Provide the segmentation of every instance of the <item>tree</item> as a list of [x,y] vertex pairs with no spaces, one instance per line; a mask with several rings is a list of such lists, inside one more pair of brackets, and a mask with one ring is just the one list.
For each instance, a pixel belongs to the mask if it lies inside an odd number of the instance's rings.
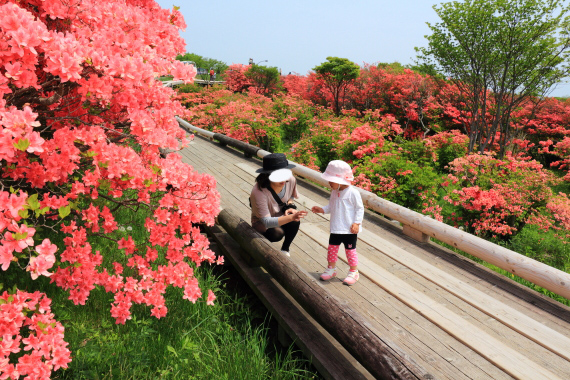
[[224,74],[228,67],[226,63],[215,59],[204,57],[194,53],[185,53],[187,54],[177,56],[176,59],[182,61],[191,61],[195,63],[197,68],[204,69],[208,74],[210,69],[214,69],[216,73],[221,75]]
[[359,66],[345,58],[331,57],[327,57],[327,61],[312,69],[324,80],[328,89],[330,90],[333,96],[333,107],[334,111],[337,116],[340,114],[340,99],[343,98],[346,88],[352,81],[358,77],[360,71]]
[[[13,289],[15,279],[49,277],[52,283],[69,292],[69,299],[76,304],[84,304],[95,287],[101,287],[115,295],[110,312],[119,324],[131,318],[131,306],[136,303],[148,306],[152,315],[160,319],[168,313],[164,294],[170,286],[184,288],[184,298],[192,302],[202,299],[211,304],[215,297],[210,290],[203,295],[193,270],[202,263],[218,261],[196,224],[201,223],[213,224],[220,204],[213,177],[197,173],[177,155],[162,156],[160,147],[176,150],[188,143],[184,132],[179,127],[174,115],[184,115],[186,111],[174,98],[175,93],[155,79],[156,73],[167,73],[188,83],[196,76],[196,69],[173,59],[186,45],[177,33],[186,26],[178,9],[163,10],[152,0],[127,0],[11,1],[1,0],[0,5],[0,38],[3,46],[0,63],[0,278],[6,291],[0,293],[0,378],[48,379],[51,372],[67,366],[72,357],[63,338],[64,329],[51,312],[49,295]],[[145,209],[148,215],[144,224],[129,225],[133,233],[119,229],[116,217],[127,210]],[[123,257],[112,259],[104,252],[95,251],[91,244],[95,235],[107,240]]]
[[275,67],[269,67],[253,64],[248,69],[245,73],[245,75],[249,80],[258,93],[265,95],[271,94],[275,91],[281,87],[279,70]]
[[429,47],[417,48],[419,60],[429,67],[433,67],[449,76],[463,92],[466,106],[462,111],[468,116],[467,133],[470,139],[469,152],[476,150],[481,153],[494,144],[499,145],[499,156],[503,157],[512,138],[511,114],[526,98],[537,97],[539,103],[553,86],[569,73],[567,62],[570,51],[570,39],[568,33],[568,7],[560,0],[468,0],[461,2],[450,2],[433,7],[442,21],[433,25],[427,23],[433,33],[427,37]]

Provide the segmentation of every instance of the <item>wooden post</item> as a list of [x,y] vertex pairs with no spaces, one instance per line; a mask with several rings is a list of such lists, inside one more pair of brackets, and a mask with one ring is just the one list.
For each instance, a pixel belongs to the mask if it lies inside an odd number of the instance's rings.
[[407,360],[405,353],[397,352],[397,346],[392,347],[368,327],[366,320],[358,313],[325,290],[315,279],[296,265],[288,258],[276,251],[264,237],[256,232],[249,224],[225,209],[219,214],[218,219],[221,225],[243,249],[249,252],[289,293],[299,304],[333,336],[375,377],[381,379],[418,379],[428,372],[413,362]]
[[423,243],[427,243],[429,241],[430,237],[427,235],[408,225],[404,224],[403,226],[403,230],[402,232],[406,235],[418,241]]

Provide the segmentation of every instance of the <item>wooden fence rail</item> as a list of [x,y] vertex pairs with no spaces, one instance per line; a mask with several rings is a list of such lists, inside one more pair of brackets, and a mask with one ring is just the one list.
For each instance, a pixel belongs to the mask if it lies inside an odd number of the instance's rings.
[[[405,234],[421,241],[426,241],[431,237],[435,238],[531,282],[563,297],[570,299],[570,274],[547,265],[463,231],[381,198],[370,192],[357,188],[361,195],[366,207],[401,223]],[[243,151],[246,155],[251,156],[255,155],[261,158],[271,153],[254,146],[221,134],[215,133],[198,128],[177,117],[180,126],[188,131]],[[297,166],[291,170],[298,175],[324,186],[328,186],[328,182],[321,178],[321,173],[291,161],[289,161]]]

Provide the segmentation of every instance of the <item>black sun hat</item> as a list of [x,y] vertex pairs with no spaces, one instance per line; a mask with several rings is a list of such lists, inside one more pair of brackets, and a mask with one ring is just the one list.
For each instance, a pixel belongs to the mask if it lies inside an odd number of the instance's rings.
[[296,166],[289,163],[284,153],[273,153],[263,157],[263,167],[255,171],[258,173],[270,173],[276,170],[283,169],[290,169]]

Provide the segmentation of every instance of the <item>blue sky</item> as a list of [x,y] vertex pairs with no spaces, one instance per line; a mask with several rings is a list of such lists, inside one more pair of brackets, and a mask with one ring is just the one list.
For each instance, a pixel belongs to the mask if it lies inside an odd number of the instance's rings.
[[[250,57],[256,63],[266,60],[263,64],[280,68],[283,74],[291,72],[304,75],[331,56],[347,58],[360,65],[364,63],[395,62],[411,65],[416,54],[414,48],[426,45],[425,34],[431,34],[426,22],[435,23],[439,20],[432,7],[442,1],[418,0],[343,0],[292,0],[280,2],[269,0],[212,0],[208,1],[156,0],[164,8],[170,8],[174,5],[179,6],[188,26],[181,34],[187,44],[187,51],[203,56],[220,60],[228,64],[237,63],[247,64]],[[570,85],[561,83],[551,96],[570,96]]]

